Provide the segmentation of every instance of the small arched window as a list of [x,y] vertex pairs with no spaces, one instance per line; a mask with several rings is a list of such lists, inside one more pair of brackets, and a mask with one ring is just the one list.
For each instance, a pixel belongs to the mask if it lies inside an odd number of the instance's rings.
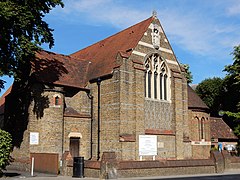
[[166,63],[162,59],[157,53],[154,53],[146,58],[145,63],[145,67],[146,71],[145,76],[145,97],[153,99],[166,100],[164,101],[170,100],[170,79],[168,73],[168,69]]
[[204,131],[205,127],[204,126],[205,122],[205,118],[203,116],[201,119],[200,125],[201,129],[200,130],[201,140],[204,139],[205,139],[205,132]]
[[60,105],[59,101],[59,97],[57,96],[56,95],[54,102],[55,107],[56,106]]
[[51,103],[53,107],[61,107],[62,103],[61,95],[59,94],[54,94],[52,97],[52,103]]

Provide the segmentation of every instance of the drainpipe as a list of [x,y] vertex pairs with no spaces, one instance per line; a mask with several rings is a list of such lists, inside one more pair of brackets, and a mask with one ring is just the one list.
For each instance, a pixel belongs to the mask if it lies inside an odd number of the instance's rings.
[[93,131],[93,97],[90,91],[87,93],[87,94],[89,98],[91,101],[91,116],[90,131],[90,158],[87,160],[91,160],[92,159],[93,151],[93,147],[92,149],[93,143],[93,133],[92,135]]
[[63,110],[62,119],[62,151],[61,164],[60,164],[63,169],[63,162],[64,158],[63,160],[64,149],[64,145],[65,133],[64,129],[65,125],[64,113],[65,107],[65,95],[66,94],[62,93],[62,106]]
[[99,78],[97,79],[98,93],[98,139],[97,154],[97,160],[101,159],[100,158],[100,89],[101,79]]

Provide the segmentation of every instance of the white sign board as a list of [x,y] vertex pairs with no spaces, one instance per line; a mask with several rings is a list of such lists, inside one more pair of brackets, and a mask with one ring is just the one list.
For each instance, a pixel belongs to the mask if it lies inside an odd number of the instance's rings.
[[209,141],[192,141],[191,144],[194,145],[211,145],[211,142]]
[[39,143],[39,133],[37,132],[30,132],[30,145],[38,145]]
[[155,135],[139,135],[139,156],[156,156],[157,154],[157,136]]

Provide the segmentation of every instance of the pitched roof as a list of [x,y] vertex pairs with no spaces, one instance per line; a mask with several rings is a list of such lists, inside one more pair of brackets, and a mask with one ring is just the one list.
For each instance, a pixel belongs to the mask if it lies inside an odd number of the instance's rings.
[[76,116],[80,116],[80,113],[71,107],[66,107],[64,111],[64,116],[72,115]]
[[224,139],[238,139],[238,138],[233,132],[231,128],[226,124],[222,118],[210,117],[210,123],[211,133],[211,137],[213,137],[215,139],[219,138]]
[[67,86],[80,88],[84,88],[87,82],[86,80],[86,76],[89,64],[89,62],[87,61],[82,61],[76,60],[73,58],[69,56],[58,54],[46,51],[38,51],[36,54],[36,58],[32,63],[32,76],[37,80],[41,82],[50,83],[54,83],[52,84]]
[[188,107],[191,109],[201,109],[208,110],[209,108],[196,93],[188,84]]
[[7,90],[0,98],[0,115],[4,113],[5,101],[5,97],[11,92],[12,88],[12,86],[10,86]]
[[135,48],[142,37],[147,30],[154,18],[155,17],[151,17],[147,19],[118,33],[107,38],[92,45],[74,53],[69,56],[79,59],[91,61],[91,65],[89,68],[88,79],[90,80],[99,77],[107,75],[112,73],[113,69],[121,65],[117,63],[116,58],[118,53],[124,57],[129,57],[134,47]]

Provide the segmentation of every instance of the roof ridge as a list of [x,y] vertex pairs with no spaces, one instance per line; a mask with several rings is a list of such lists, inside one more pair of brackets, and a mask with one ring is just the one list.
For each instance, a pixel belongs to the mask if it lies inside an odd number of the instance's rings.
[[41,52],[46,53],[53,55],[57,55],[64,56],[70,58],[75,58],[70,56],[71,55],[67,55],[63,54],[50,51],[42,49],[38,50],[37,49],[36,53],[40,54]]

